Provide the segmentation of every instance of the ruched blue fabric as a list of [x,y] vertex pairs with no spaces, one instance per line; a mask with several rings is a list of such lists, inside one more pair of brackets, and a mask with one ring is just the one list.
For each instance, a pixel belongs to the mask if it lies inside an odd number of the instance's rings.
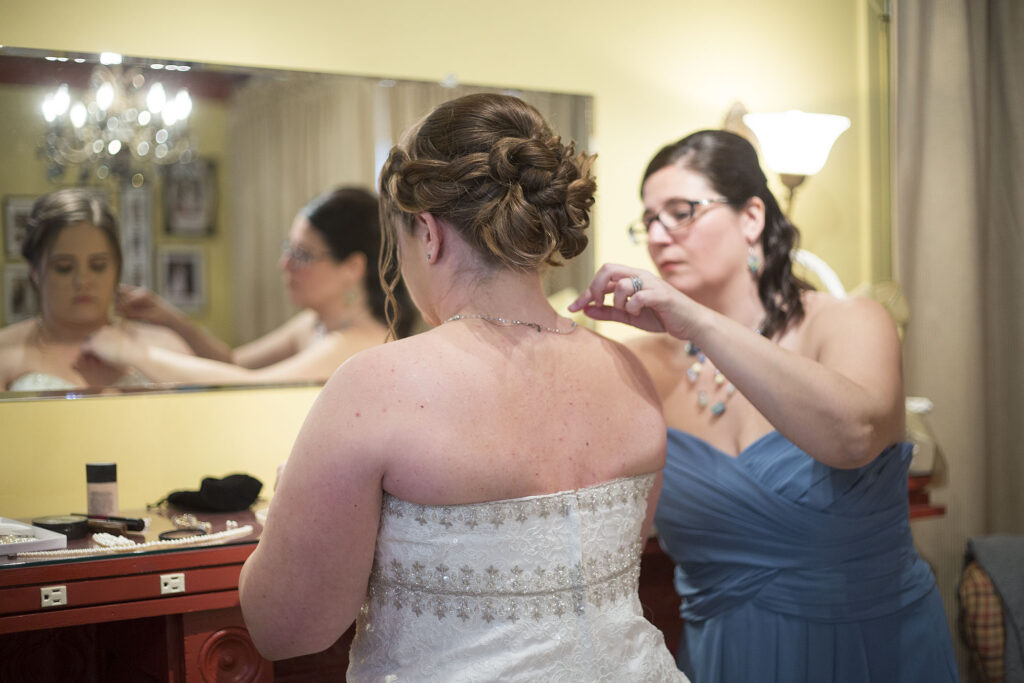
[[686,624],[677,663],[695,683],[770,682],[941,682],[959,680],[951,640],[932,572],[915,550],[910,530],[906,482],[912,444],[894,444],[868,465],[854,470],[837,470],[813,459],[776,431],[768,433],[734,457],[685,432],[669,428],[667,463],[655,522],[661,543],[676,564],[675,585],[683,600],[681,612]]

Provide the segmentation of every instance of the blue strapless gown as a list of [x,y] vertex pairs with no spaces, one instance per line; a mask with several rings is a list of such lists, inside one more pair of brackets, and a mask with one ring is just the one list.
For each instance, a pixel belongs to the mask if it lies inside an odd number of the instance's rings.
[[669,429],[667,463],[655,522],[662,545],[675,562],[675,585],[681,597],[685,631],[677,658],[679,666],[697,683],[808,682],[865,683],[869,682],[936,683],[959,680],[944,611],[931,570],[915,551],[909,525],[907,479],[912,444],[893,445],[867,466],[853,470],[835,469],[814,460],[777,432],[770,432],[734,458],[686,432]]

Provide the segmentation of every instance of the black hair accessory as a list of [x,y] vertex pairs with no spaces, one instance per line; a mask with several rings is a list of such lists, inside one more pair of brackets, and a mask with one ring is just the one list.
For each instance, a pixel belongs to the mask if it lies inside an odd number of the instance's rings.
[[149,507],[156,507],[165,502],[180,509],[208,512],[234,512],[249,508],[256,500],[263,486],[261,481],[247,474],[232,474],[220,479],[209,477],[204,478],[198,491],[181,490],[172,492],[159,502]]

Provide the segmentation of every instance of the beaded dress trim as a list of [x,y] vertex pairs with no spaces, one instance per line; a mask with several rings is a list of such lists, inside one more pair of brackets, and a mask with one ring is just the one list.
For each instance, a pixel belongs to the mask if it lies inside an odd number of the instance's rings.
[[[605,513],[624,519],[642,520],[647,494],[656,475],[644,474],[577,490],[517,499],[463,505],[431,506],[410,503],[385,493],[382,512],[382,529],[391,523],[407,529],[442,530],[448,545],[458,546],[460,533],[464,535],[465,545],[474,546],[474,539],[507,539],[507,547],[500,542],[490,550],[521,547],[529,550],[519,553],[509,549],[504,558],[485,551],[481,553],[451,552],[448,546],[415,558],[383,557],[379,552],[370,577],[369,602],[442,620],[446,618],[517,621],[584,613],[588,607],[636,597],[642,541],[637,527],[635,537],[624,541],[621,533],[614,544],[593,548],[579,547],[573,562],[563,553],[545,551],[544,541],[552,541],[554,548],[579,528],[581,517],[589,517],[593,526]],[[551,528],[559,529],[552,538],[546,532]]]

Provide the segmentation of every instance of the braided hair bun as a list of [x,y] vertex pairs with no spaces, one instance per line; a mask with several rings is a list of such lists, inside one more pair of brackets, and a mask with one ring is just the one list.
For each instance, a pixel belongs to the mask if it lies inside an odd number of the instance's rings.
[[413,215],[426,211],[452,225],[489,265],[524,271],[537,269],[545,264],[556,265],[581,253],[589,242],[585,234],[597,184],[589,171],[594,157],[576,153],[572,143],[564,144],[534,107],[513,96],[497,94],[473,94],[443,103],[407,135],[405,143],[393,149],[381,172],[380,191],[385,227],[385,247],[394,248],[394,224],[409,226]]

